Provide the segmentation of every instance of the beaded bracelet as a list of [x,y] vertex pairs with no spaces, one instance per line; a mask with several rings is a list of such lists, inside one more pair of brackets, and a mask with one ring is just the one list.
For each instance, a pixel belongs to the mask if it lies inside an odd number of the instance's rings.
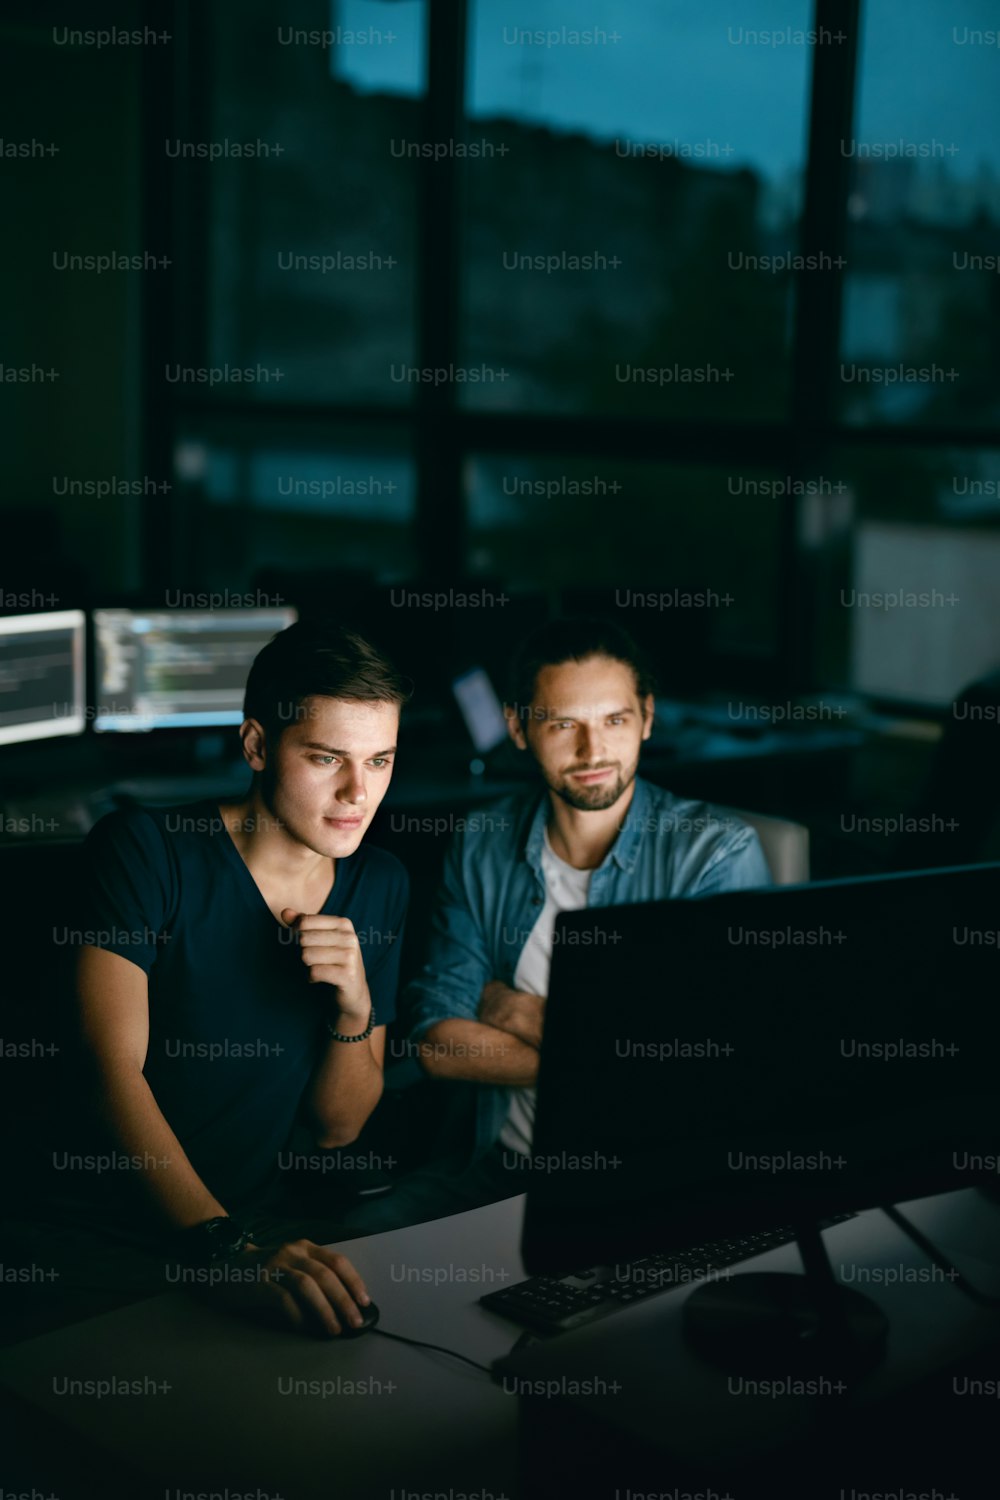
[[325,1024],[330,1036],[337,1041],[347,1043],[361,1042],[369,1037],[373,1030],[375,1021],[374,1012],[375,1007],[371,1006],[368,1024],[364,1031],[355,1035],[345,1035],[336,1030],[327,1017]]

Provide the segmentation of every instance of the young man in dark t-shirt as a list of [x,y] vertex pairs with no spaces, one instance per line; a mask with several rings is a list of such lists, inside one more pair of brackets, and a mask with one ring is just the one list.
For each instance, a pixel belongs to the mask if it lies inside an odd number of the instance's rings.
[[253,1220],[280,1202],[279,1160],[304,1124],[323,1149],[353,1142],[381,1096],[385,1025],[394,1018],[400,942],[408,895],[407,873],[392,855],[361,842],[391,778],[401,704],[407,696],[401,677],[367,642],[340,627],[301,622],[276,636],[255,660],[247,684],[241,740],[253,783],[242,801],[115,812],[95,826],[86,844],[89,916],[76,973],[84,1038],[96,1072],[99,1114],[128,1166],[115,1208],[163,1237],[184,1265],[207,1271],[219,1297],[234,1309],[312,1331],[339,1333],[369,1299],[360,1277],[347,1259],[304,1239],[265,1250],[252,1239]]

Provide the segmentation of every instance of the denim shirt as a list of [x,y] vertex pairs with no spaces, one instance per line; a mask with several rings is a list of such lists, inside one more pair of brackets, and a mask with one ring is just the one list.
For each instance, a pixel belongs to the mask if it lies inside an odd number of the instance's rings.
[[[482,988],[496,978],[511,986],[518,960],[546,900],[541,858],[550,800],[545,788],[510,796],[467,816],[449,848],[432,919],[427,962],[405,991],[400,1007],[411,1044],[421,1039],[430,1027],[446,1018],[476,1019]],[[588,907],[602,907],[770,885],[772,880],[755,830],[705,803],[681,799],[637,776],[632,800],[614,843],[589,882]],[[486,1151],[497,1140],[509,1110],[511,1089],[482,1083],[477,1089],[474,1158]]]

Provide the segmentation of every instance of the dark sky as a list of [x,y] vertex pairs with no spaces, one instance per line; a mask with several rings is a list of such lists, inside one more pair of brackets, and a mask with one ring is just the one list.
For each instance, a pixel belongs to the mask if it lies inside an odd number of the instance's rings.
[[[507,115],[586,133],[607,143],[619,138],[658,143],[715,141],[735,148],[718,165],[751,164],[771,178],[801,168],[812,47],[796,44],[769,46],[749,42],[751,31],[809,30],[812,0],[596,0],[587,6],[568,0],[470,0],[469,106],[472,117]],[[959,148],[945,159],[950,175],[973,176],[985,160],[1000,169],[1000,48],[967,41],[967,30],[1000,30],[998,0],[863,0],[862,76],[855,135],[862,142],[939,141]],[[331,60],[335,72],[363,89],[414,91],[422,74],[420,32],[424,0],[330,0],[334,26],[393,30],[396,42],[343,48]],[[515,39],[518,31],[600,28],[610,38],[599,45],[527,45]]]

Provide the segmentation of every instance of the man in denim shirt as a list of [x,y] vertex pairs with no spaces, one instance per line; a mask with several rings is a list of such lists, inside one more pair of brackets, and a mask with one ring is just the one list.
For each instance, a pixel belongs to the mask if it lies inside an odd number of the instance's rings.
[[429,1076],[477,1083],[474,1141],[458,1144],[452,1159],[412,1173],[386,1198],[356,1211],[357,1227],[374,1231],[466,1209],[520,1192],[528,1185],[536,1080],[557,911],[716,893],[772,883],[755,831],[703,804],[677,798],[637,776],[641,743],[650,737],[653,717],[653,682],[632,639],[618,626],[597,621],[553,621],[528,638],[518,656],[506,711],[511,739],[537,763],[546,788],[505,798],[470,818],[449,849],[431,929],[427,962],[404,996],[402,1010]]

